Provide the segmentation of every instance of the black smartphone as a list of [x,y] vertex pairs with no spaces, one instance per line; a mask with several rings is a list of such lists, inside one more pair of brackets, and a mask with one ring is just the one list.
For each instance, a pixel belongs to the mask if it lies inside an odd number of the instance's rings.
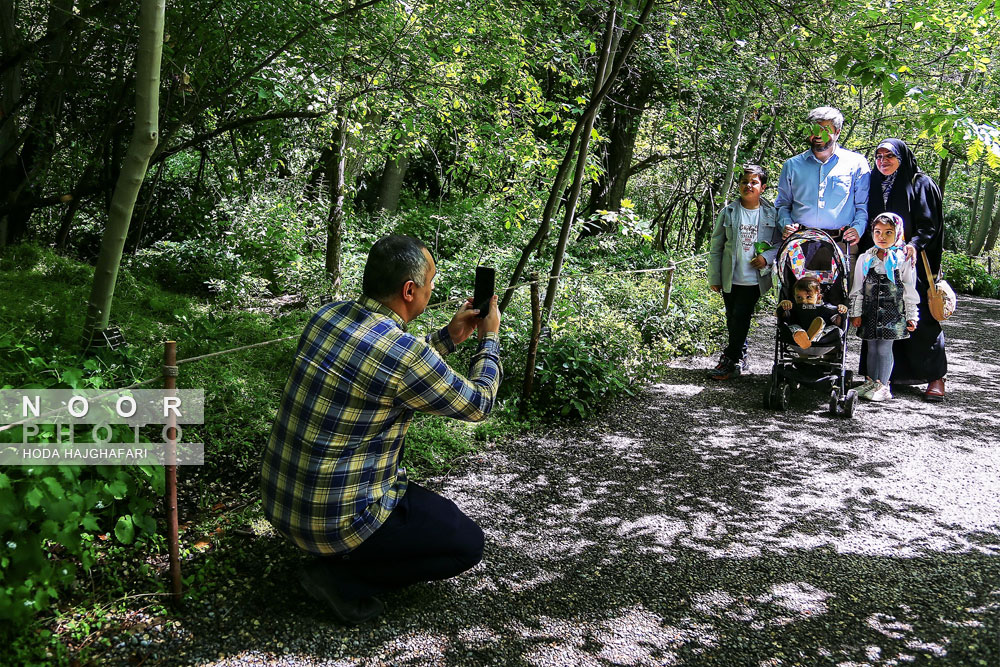
[[477,266],[476,271],[474,292],[473,307],[479,309],[478,318],[484,318],[489,313],[490,301],[495,293],[495,269],[483,266]]

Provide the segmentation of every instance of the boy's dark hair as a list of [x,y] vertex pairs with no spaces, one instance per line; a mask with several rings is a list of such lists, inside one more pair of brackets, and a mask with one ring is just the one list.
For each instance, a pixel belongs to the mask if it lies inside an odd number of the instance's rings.
[[370,249],[364,270],[362,290],[363,294],[375,300],[382,301],[395,295],[407,281],[412,281],[419,287],[423,287],[429,264],[422,250],[429,250],[423,242],[413,237],[401,235],[389,235],[378,240]]
[[766,185],[768,180],[767,171],[762,166],[754,164],[749,164],[744,166],[742,174],[754,174],[759,176],[762,185]]
[[817,278],[811,276],[807,276],[797,280],[794,284],[793,289],[793,293],[803,292],[812,293],[817,292],[821,293],[821,284]]

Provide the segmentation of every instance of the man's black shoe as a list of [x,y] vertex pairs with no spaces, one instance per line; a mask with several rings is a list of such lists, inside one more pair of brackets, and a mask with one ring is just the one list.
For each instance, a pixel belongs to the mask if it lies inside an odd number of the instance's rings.
[[326,603],[338,621],[346,625],[356,625],[375,618],[384,611],[384,604],[374,596],[355,601],[347,600],[337,590],[335,577],[322,562],[315,562],[302,567],[299,572],[299,581],[305,591],[316,600]]

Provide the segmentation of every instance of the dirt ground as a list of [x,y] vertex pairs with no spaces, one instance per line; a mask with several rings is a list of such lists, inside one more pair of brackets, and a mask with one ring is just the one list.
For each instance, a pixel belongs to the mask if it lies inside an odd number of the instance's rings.
[[296,588],[291,551],[276,539],[257,539],[233,574],[231,594],[202,602],[171,640],[150,646],[146,664],[392,665],[793,665],[1000,664],[1000,357],[1000,302],[962,297],[959,314],[945,325],[950,366],[945,403],[927,404],[917,389],[903,391],[889,404],[861,404],[854,419],[831,418],[826,411],[828,395],[801,391],[786,412],[767,410],[762,398],[771,364],[773,321],[764,320],[753,335],[753,374],[725,384],[707,380],[708,358],[680,360],[636,399],[619,404],[598,422],[548,429],[489,449],[431,484],[481,524],[488,538],[484,561],[453,580],[412,587],[386,598],[387,613],[367,626],[343,629]]

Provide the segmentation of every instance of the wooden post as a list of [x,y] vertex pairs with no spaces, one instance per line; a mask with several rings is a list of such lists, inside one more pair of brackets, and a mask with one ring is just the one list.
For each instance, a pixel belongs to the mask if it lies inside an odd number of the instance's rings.
[[524,381],[520,409],[522,413],[526,410],[533,386],[533,380],[541,327],[541,314],[539,288],[539,277],[538,273],[532,273],[530,286],[532,317],[532,327],[527,356]]
[[[166,460],[165,473],[165,482],[168,541],[172,599],[175,604],[180,604],[182,593],[182,582],[179,558],[179,542],[176,461],[176,440],[177,436],[176,419],[173,411],[168,411]],[[164,364],[163,371],[165,390],[176,390],[176,341],[165,341],[164,346]]]
[[668,266],[663,298],[662,307],[664,311],[669,311],[673,279],[676,266],[672,261]]

